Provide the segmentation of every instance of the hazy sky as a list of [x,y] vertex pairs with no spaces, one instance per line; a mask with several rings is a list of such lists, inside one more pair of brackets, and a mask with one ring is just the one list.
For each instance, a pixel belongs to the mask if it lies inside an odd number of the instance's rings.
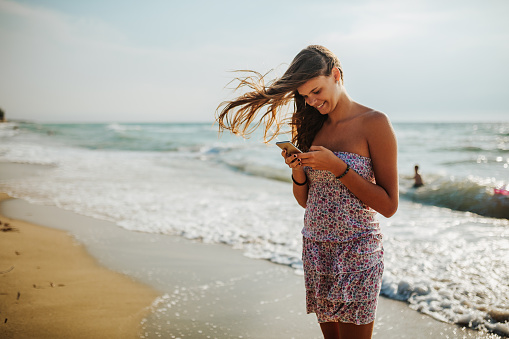
[[10,119],[25,119],[41,121],[120,122],[212,121],[217,104],[233,95],[225,86],[235,75],[229,71],[237,69],[252,69],[264,73],[276,67],[276,74],[282,74],[295,55],[308,44],[322,44],[337,54],[343,66],[347,91],[356,101],[387,113],[393,121],[509,121],[509,1],[403,0],[344,1],[310,0],[227,1],[99,0],[74,1],[66,0],[0,0],[0,106]]

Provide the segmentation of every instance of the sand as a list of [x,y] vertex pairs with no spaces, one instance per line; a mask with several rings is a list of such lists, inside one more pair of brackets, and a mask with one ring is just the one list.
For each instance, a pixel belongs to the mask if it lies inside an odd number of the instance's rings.
[[[42,338],[53,329],[68,329],[72,335],[48,336],[53,338],[80,337],[108,338],[133,337],[152,338],[321,338],[315,315],[305,315],[303,278],[287,267],[245,257],[242,253],[225,245],[207,244],[171,236],[127,231],[107,222],[86,217],[54,207],[33,205],[17,198],[0,203],[1,214],[17,215],[19,219],[37,220],[44,225],[53,224],[59,231],[9,219],[21,231],[1,233],[2,240],[7,233],[9,246],[24,254],[19,256],[11,249],[1,253],[0,268],[16,265],[14,271],[0,275],[1,296],[0,317],[8,318],[8,322],[0,326],[0,332],[7,328],[18,330],[14,338],[34,337]],[[373,338],[487,338],[490,336],[438,321],[409,309],[405,303],[381,297],[379,304]],[[48,262],[31,268],[15,279],[13,275],[20,265],[14,261],[31,253],[36,256],[43,252],[53,253],[55,250],[60,264]],[[117,272],[121,272],[159,291],[159,303],[155,303],[151,313],[145,314],[147,303],[155,295],[123,275],[100,268],[90,254],[99,259],[99,263]],[[56,274],[68,274],[79,266],[84,275],[64,278],[54,275],[39,275],[53,266]],[[32,228],[36,229],[30,239],[29,249],[14,244]],[[87,251],[60,230],[72,230],[73,236],[86,245]],[[147,292],[147,297],[140,301],[135,289]],[[12,277],[14,285],[6,289],[3,281]],[[134,306],[129,316],[124,313],[129,305]],[[59,238],[67,239],[67,245],[55,241]],[[4,300],[10,300],[10,306],[4,308]],[[69,293],[60,298],[55,293]],[[34,253],[33,244],[41,247]],[[20,300],[15,300],[19,290],[21,294]]]
[[[175,236],[128,231],[109,222],[80,215],[52,206],[35,205],[20,199],[8,199],[0,202],[0,220],[14,226],[18,231],[0,232],[0,280],[0,338],[238,338],[288,338],[303,339],[322,338],[314,314],[305,314],[303,278],[288,267],[245,257],[242,252],[220,244],[206,244]],[[493,338],[494,336],[444,323],[410,309],[406,303],[381,297],[374,328],[374,339],[422,338]],[[4,178],[17,166],[3,166],[0,162],[0,172]]]
[[[157,293],[152,289],[126,276],[101,267],[87,252],[84,247],[65,232],[33,225],[29,223],[0,216],[0,245],[0,338],[139,338],[140,325]],[[0,194],[1,201],[6,198],[6,194]]]

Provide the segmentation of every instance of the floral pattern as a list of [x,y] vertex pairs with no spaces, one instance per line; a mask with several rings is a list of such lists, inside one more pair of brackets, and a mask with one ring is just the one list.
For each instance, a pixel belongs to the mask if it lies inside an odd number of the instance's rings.
[[353,323],[358,325],[371,323],[375,318],[377,302],[380,291],[384,266],[383,261],[383,249],[375,253],[379,260],[372,266],[360,271],[366,266],[365,262],[370,260],[359,259],[360,266],[354,271],[346,272],[343,263],[345,262],[344,258],[349,258],[348,265],[352,267],[359,257],[354,255],[356,259],[352,259],[349,249],[357,240],[345,243],[325,242],[317,242],[303,237],[303,261],[305,276],[306,297],[307,313],[316,313],[319,322],[326,322],[337,321]]
[[[383,273],[383,256],[382,235],[373,209],[364,204],[347,189],[331,172],[312,169],[306,166],[305,170],[310,183],[303,232],[303,261],[305,277],[307,313],[316,313],[319,322],[339,321],[357,324],[368,324],[374,320]],[[334,153],[348,164],[355,171],[369,181],[375,182],[371,159],[352,153],[338,152]]]
[[[346,188],[346,186],[329,171],[315,170],[305,166],[306,174],[310,183],[307,204],[304,219],[304,228],[302,232],[303,236],[318,241],[348,241],[369,234],[380,233],[379,225],[375,217],[376,211],[364,204]],[[369,181],[375,183],[375,179],[370,158],[364,157],[354,153],[336,152],[335,154],[351,167],[351,169]]]

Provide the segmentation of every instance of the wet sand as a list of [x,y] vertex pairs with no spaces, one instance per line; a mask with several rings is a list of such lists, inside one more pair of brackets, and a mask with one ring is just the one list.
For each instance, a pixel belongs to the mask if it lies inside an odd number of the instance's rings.
[[[20,334],[43,333],[48,330],[66,328],[73,331],[73,337],[121,338],[130,336],[90,336],[92,332],[106,333],[98,329],[103,325],[121,329],[135,337],[141,325],[140,338],[149,338],[321,338],[314,315],[305,315],[303,277],[295,274],[291,268],[260,260],[249,259],[226,245],[206,244],[171,236],[126,231],[107,222],[78,215],[55,207],[33,205],[18,199],[1,202],[0,212],[21,219],[36,220],[40,224],[60,229],[56,230],[8,219],[20,232],[5,232],[0,235],[10,247],[1,253],[1,268],[15,264],[16,269],[0,276],[2,283],[0,317],[8,318],[7,324],[0,324],[0,328],[18,328]],[[375,325],[374,338],[487,338],[490,336],[440,322],[411,310],[404,303],[381,297]],[[35,243],[39,249],[31,256],[39,258],[40,253],[57,252],[58,264],[40,264],[14,279],[15,270],[21,274],[20,264],[12,260],[21,258],[14,251],[26,252]],[[154,295],[154,289],[160,297],[141,324],[145,307]],[[99,267],[91,255],[102,265],[154,288],[149,290],[120,274]],[[72,280],[45,273],[50,265],[56,273],[77,275]],[[16,238],[32,231],[24,247],[16,246]],[[76,240],[86,245],[88,251],[67,236],[62,230],[71,232]],[[87,271],[76,257],[88,262],[96,272]],[[128,305],[133,306],[132,315],[126,318],[125,312]],[[60,236],[71,243],[64,245],[56,242]],[[8,286],[3,282],[10,274],[14,280]],[[15,300],[18,289],[23,294],[19,300]],[[6,300],[10,300],[11,305],[4,308]],[[111,325],[116,318],[118,325]],[[112,277],[100,278],[104,274]],[[138,288],[145,292],[134,292]],[[114,298],[106,302],[105,297]]]
[[[303,278],[288,267],[245,257],[242,252],[225,245],[203,243],[174,236],[128,231],[109,222],[80,215],[56,207],[32,204],[20,199],[11,199],[0,202],[0,220],[8,222],[19,231],[0,232],[0,272],[15,267],[12,271],[0,273],[0,338],[130,338],[294,338],[299,339],[322,338],[314,314],[305,314],[304,289]],[[413,311],[404,303],[381,297],[374,328],[374,338],[493,338],[494,336],[440,322],[428,316]],[[0,179],[6,176],[8,171],[0,164]],[[147,307],[151,302],[152,306],[147,313]]]
[[[35,225],[0,215],[0,320],[0,338],[139,338],[140,325],[157,293],[152,289],[126,276],[107,269],[99,265],[95,259],[88,254],[84,247],[65,232]],[[1,194],[0,199],[5,199],[7,195]]]

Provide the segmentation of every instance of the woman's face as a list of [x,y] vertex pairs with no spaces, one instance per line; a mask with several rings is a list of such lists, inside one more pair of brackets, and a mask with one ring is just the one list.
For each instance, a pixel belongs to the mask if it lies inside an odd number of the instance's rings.
[[334,69],[330,76],[319,76],[309,80],[297,89],[299,94],[303,97],[307,104],[314,107],[322,114],[327,114],[333,111],[336,107],[338,101],[341,88],[339,79],[335,73],[340,73],[337,69]]

